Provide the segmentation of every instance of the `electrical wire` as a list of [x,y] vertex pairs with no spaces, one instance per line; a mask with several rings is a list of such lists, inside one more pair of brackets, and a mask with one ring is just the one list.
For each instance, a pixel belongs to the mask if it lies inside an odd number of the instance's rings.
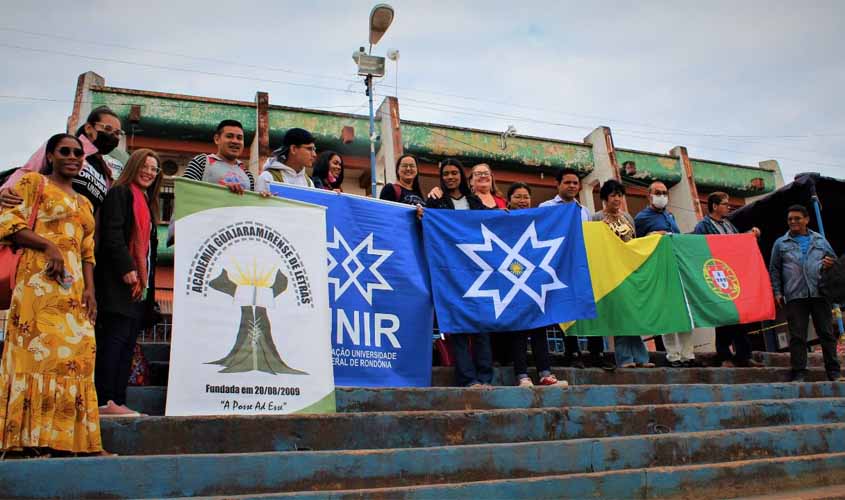
[[[242,75],[193,69],[147,63],[143,63],[114,58],[83,55],[70,52],[30,47],[0,42],[0,47],[42,53],[54,54],[98,61],[132,65],[142,67],[200,74],[210,76],[271,83],[350,94],[358,94],[352,90],[304,83],[262,78],[251,77]],[[490,112],[459,106],[449,106],[464,111],[464,114],[482,114],[486,117],[503,118],[527,121],[533,123],[580,129],[592,129],[590,127],[558,122],[528,118],[510,114]],[[707,150],[713,150],[724,151],[748,156],[760,153],[746,152],[710,146],[688,144]],[[801,159],[788,158],[780,155],[775,155],[786,160],[807,163],[836,168],[845,168],[838,165]],[[622,130],[618,130],[619,134],[661,143],[672,144],[676,141],[664,141],[650,137],[645,137]],[[437,106],[444,106],[443,104],[406,97],[402,100]],[[452,109],[446,110],[440,109],[441,112],[457,113]]]
[[[416,88],[402,87],[404,92],[415,92],[510,107],[547,113],[551,112],[594,120],[610,121],[618,123],[625,123],[653,128],[653,132],[640,130],[630,132],[643,134],[672,132],[677,135],[743,140],[752,139],[788,139],[838,137],[844,137],[845,133],[780,134],[772,135],[746,135],[700,132],[689,131],[685,130],[597,115],[578,114],[567,111],[545,107],[541,108],[507,101],[495,100],[444,92]],[[255,69],[278,72],[311,77],[357,83],[357,79],[342,78],[338,76],[301,71],[285,68],[268,66],[174,52],[143,48],[113,43],[98,41],[93,41],[72,37],[0,26],[0,31],[5,31],[33,36],[74,42],[97,46],[103,46],[197,60],[232,66],[240,66]],[[395,94],[398,98],[398,73],[395,88]]]

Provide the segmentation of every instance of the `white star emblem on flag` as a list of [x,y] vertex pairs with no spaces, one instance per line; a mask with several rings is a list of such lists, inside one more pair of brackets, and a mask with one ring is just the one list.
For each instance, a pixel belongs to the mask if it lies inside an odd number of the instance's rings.
[[[482,272],[466,292],[463,297],[488,297],[493,299],[495,317],[498,318],[520,291],[525,293],[537,304],[541,311],[545,314],[545,301],[547,292],[568,287],[559,280],[555,270],[550,263],[559,249],[565,237],[560,237],[547,240],[539,240],[533,221],[526,229],[512,248],[483,224],[481,224],[481,232],[484,240],[481,244],[457,243],[457,247],[481,268]],[[481,289],[485,282],[494,273],[494,268],[477,253],[492,251],[494,243],[507,254],[495,270],[509,280],[513,284],[503,298],[498,289]],[[519,254],[529,241],[533,249],[543,248],[548,249],[538,266]],[[537,268],[548,274],[552,279],[551,283],[541,284],[539,292],[527,285],[527,281]]]
[[[392,255],[393,251],[389,250],[379,250],[374,248],[373,233],[364,238],[355,248],[351,248],[340,231],[335,227],[332,241],[327,244],[328,249],[344,249],[347,255],[340,263],[328,251],[328,282],[334,286],[336,301],[353,285],[367,302],[372,306],[372,295],[374,290],[383,290],[392,291],[393,289],[380,273],[378,268]],[[379,257],[368,267],[359,260],[359,253],[365,250],[367,255]],[[364,270],[369,270],[376,282],[361,283],[358,278]],[[347,277],[342,283],[340,278],[332,277],[331,272],[339,265],[346,273]]]

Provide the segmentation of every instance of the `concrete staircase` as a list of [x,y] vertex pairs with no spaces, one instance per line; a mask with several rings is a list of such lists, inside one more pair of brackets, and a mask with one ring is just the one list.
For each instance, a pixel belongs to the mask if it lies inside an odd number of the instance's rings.
[[[782,498],[845,498],[845,384],[827,382],[814,357],[810,383],[788,383],[783,355],[756,354],[768,368],[634,369],[609,373],[596,369],[555,369],[557,375],[575,384],[570,387],[465,389],[448,387],[450,369],[435,368],[435,387],[419,389],[338,388],[338,414],[328,415],[168,418],[157,416],[103,421],[105,447],[120,457],[0,461],[0,498],[152,498],[179,497],[266,498],[731,498],[764,495]],[[163,411],[164,387],[132,388],[132,401],[154,415]],[[502,368],[495,373],[500,383],[512,382],[512,369]],[[166,370],[166,362],[160,358],[158,369]]]

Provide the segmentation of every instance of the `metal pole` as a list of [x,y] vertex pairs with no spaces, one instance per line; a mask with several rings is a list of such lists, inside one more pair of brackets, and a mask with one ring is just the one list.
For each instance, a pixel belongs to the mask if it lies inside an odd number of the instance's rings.
[[[812,201],[820,233],[824,238],[825,234],[821,213],[820,203],[814,187],[813,188]],[[840,336],[845,335],[845,325],[843,325],[843,321],[841,311],[839,304],[833,304],[834,310],[838,312],[835,316],[839,330]]]
[[367,88],[367,92],[369,100],[369,130],[370,152],[371,182],[371,196],[375,198],[378,197],[377,188],[376,154],[375,151],[375,132],[374,109],[373,98],[372,79],[373,79],[372,75],[368,75],[365,80]]

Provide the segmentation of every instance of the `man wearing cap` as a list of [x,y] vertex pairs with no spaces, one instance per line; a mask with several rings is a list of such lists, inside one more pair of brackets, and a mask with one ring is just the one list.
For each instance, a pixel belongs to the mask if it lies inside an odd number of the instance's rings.
[[268,159],[258,180],[259,190],[266,190],[267,183],[276,182],[305,187],[314,187],[313,182],[305,169],[311,167],[317,155],[314,138],[309,131],[299,128],[290,128],[284,136],[282,147],[274,151],[272,156]]

